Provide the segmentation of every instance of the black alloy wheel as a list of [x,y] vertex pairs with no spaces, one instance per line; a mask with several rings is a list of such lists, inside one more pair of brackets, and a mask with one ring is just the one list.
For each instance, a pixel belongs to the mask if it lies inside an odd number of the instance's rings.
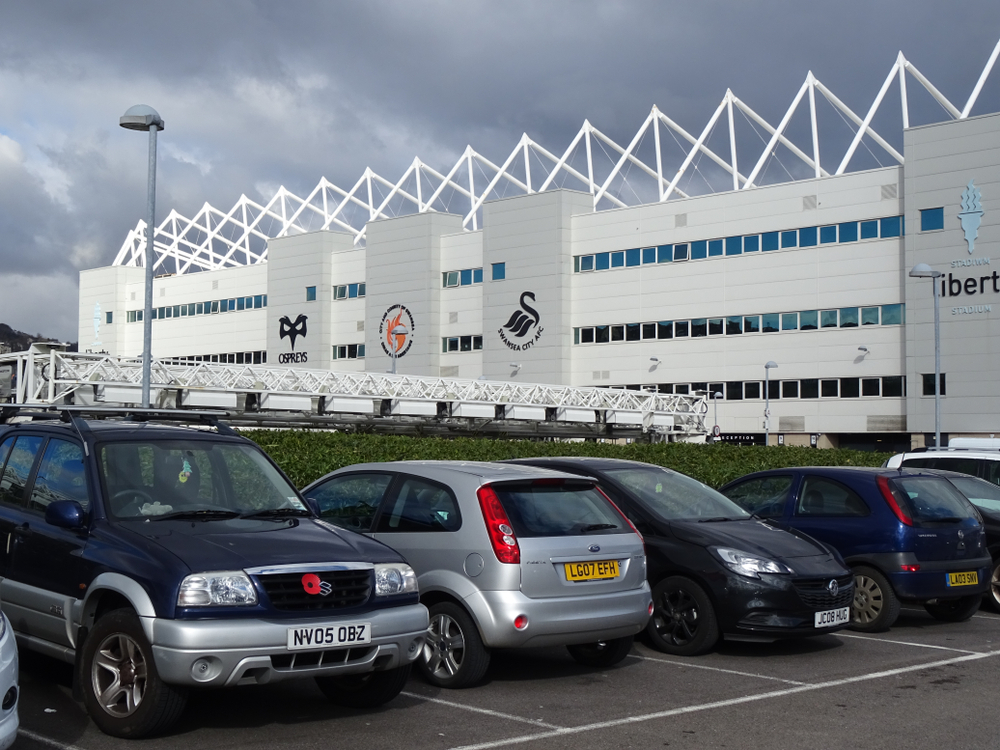
[[994,566],[991,573],[990,592],[987,598],[994,611],[1000,612],[1000,559],[994,561]]
[[719,627],[712,603],[703,588],[692,580],[681,576],[672,576],[659,582],[653,589],[654,610],[647,626],[647,632],[653,647],[668,654],[691,656],[705,653],[714,647],[719,637]]

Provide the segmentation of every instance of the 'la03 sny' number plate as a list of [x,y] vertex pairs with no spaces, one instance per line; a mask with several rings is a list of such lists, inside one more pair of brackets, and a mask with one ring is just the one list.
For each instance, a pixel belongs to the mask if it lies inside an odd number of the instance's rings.
[[350,645],[371,643],[371,622],[351,622],[349,623],[321,624],[305,627],[287,628],[287,650],[293,650],[324,649]]
[[618,560],[606,560],[604,561],[597,561],[565,563],[566,578],[570,581],[583,581],[618,578],[619,572]]

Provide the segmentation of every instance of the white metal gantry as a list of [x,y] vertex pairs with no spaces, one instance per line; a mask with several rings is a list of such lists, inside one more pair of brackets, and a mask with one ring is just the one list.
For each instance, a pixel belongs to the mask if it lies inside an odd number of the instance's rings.
[[[589,425],[614,425],[617,429],[692,437],[704,436],[707,404],[703,397],[612,389],[369,373],[344,373],[314,369],[273,368],[263,365],[182,364],[153,359],[151,387],[155,407],[221,408],[239,412],[247,408],[247,394],[253,394],[253,411],[275,414],[285,412],[421,418],[430,423],[442,417],[568,423],[585,428]],[[25,352],[0,355],[0,365],[12,365],[16,381],[12,394],[17,404],[138,405],[141,401],[142,358],[63,352],[60,345],[34,344]],[[390,409],[383,411],[381,402],[386,402]]]
[[[877,95],[864,117],[854,112],[810,71],[779,124],[774,128],[729,89],[698,137],[693,135],[654,106],[627,147],[620,146],[586,120],[560,157],[524,134],[503,164],[497,164],[468,146],[450,171],[440,172],[417,157],[395,183],[368,168],[348,191],[323,178],[308,196],[301,198],[282,187],[265,205],[243,195],[227,213],[206,203],[192,219],[172,210],[155,231],[156,271],[177,274],[261,263],[267,259],[267,239],[310,231],[334,229],[353,233],[356,246],[364,242],[367,221],[429,211],[464,211],[463,227],[477,230],[484,201],[512,194],[530,194],[568,185],[593,195],[593,210],[688,197],[680,183],[695,174],[714,193],[698,164],[704,157],[732,176],[732,190],[749,189],[760,184],[764,169],[775,159],[779,145],[788,149],[817,178],[846,172],[866,136],[902,165],[903,157],[871,124],[893,83],[898,82],[902,128],[909,128],[909,107],[906,84],[909,73],[954,120],[968,117],[1000,53],[999,40],[963,108],[958,109],[900,51]],[[855,131],[853,139],[832,173],[822,166],[816,99],[817,91]],[[141,220],[126,238],[113,265],[142,266],[147,224]],[[789,123],[805,97],[809,103],[811,147],[802,149],[787,136]],[[735,116],[738,111],[756,132],[764,148],[746,160],[738,155]],[[725,113],[729,134],[729,157],[717,153],[706,145]],[[644,202],[629,179],[633,168],[655,181],[655,191]],[[639,149],[651,128],[654,146],[651,165]],[[684,155],[671,177],[664,160],[670,156]],[[603,165],[598,149],[613,166],[603,178],[597,174]],[[738,169],[741,162],[755,165],[746,176]],[[787,179],[795,179],[785,167]]]

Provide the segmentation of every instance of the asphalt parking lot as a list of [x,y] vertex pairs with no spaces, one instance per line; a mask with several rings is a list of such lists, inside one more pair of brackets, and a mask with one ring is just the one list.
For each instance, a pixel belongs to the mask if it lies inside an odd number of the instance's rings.
[[[401,696],[378,710],[367,712],[332,707],[310,680],[193,694],[182,720],[169,735],[140,742],[148,750],[196,750],[222,748],[341,747],[429,749],[474,748],[835,748],[995,748],[999,741],[991,728],[1000,682],[1000,616],[982,609],[971,621],[955,624],[936,622],[920,609],[905,609],[896,625],[887,633],[866,636],[848,631],[809,639],[768,644],[724,643],[713,653],[697,658],[671,658],[637,642],[631,656],[616,668],[600,672],[578,666],[563,649],[497,652],[483,684],[460,692],[434,689],[414,676]],[[69,666],[33,654],[21,652],[21,733],[14,747],[27,750],[127,748],[135,743],[102,735],[71,696]]]

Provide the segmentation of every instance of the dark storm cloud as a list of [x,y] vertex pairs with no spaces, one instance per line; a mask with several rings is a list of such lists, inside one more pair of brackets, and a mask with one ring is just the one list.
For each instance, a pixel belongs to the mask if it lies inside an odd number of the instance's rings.
[[[74,339],[78,309],[68,294],[48,299],[44,290],[74,281],[80,269],[109,264],[145,209],[145,136],[118,129],[116,120],[127,107],[140,102],[156,106],[168,125],[159,142],[158,221],[172,208],[192,217],[206,201],[225,211],[243,194],[265,201],[280,184],[303,196],[324,176],[348,189],[368,166],[395,182],[416,155],[439,170],[451,167],[467,143],[496,162],[505,159],[523,131],[559,155],[586,119],[624,146],[654,104],[693,134],[699,133],[728,88],[775,125],[810,70],[863,117],[900,50],[961,108],[1000,33],[1000,3],[971,1],[960,6],[927,0],[888,3],[716,2],[364,2],[116,2],[52,3],[15,0],[5,3],[0,36],[0,269],[19,282],[0,291],[0,316],[15,327],[38,328]],[[823,103],[831,119],[823,124],[824,166],[833,171],[852,133]],[[944,119],[940,107],[911,78],[909,88],[914,124]],[[891,92],[874,125],[899,147],[899,102]],[[982,93],[975,113],[1000,110],[999,69]],[[804,148],[809,140],[801,111],[790,131]],[[760,138],[744,122],[738,125],[741,146]],[[775,174],[800,169],[793,160],[768,166]],[[727,153],[725,128],[718,128],[712,144]],[[885,157],[859,152],[857,167]]]

